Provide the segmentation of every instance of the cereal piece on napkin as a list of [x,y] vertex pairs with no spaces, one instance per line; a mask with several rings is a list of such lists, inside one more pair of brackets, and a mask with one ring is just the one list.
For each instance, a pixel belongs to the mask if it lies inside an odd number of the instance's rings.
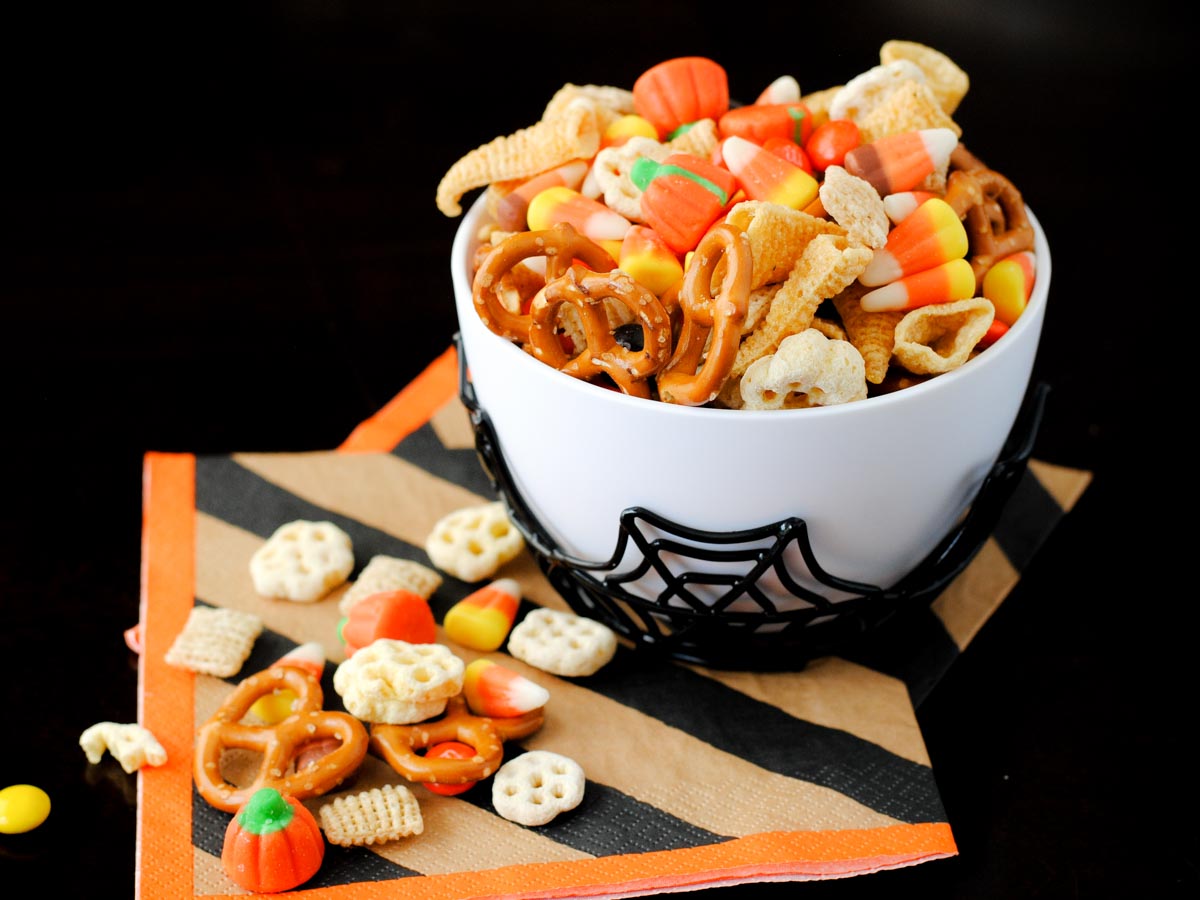
[[439,573],[425,565],[409,560],[383,555],[376,555],[371,558],[358,577],[339,599],[339,610],[344,615],[348,615],[351,608],[358,602],[371,594],[397,590],[407,590],[428,600],[444,581]]
[[534,667],[553,674],[566,677],[580,677],[593,674],[613,659],[617,648],[616,634],[606,626],[593,620],[563,611],[540,608],[530,612],[510,633],[507,648],[512,656]]
[[315,602],[345,582],[353,569],[354,559],[351,537],[332,523],[298,520],[281,525],[250,559],[250,572],[256,591],[263,596],[301,602]]
[[586,783],[585,773],[577,762],[561,754],[539,750],[525,752],[503,764],[494,777],[492,788],[492,802],[497,812],[504,818],[525,826],[537,826],[546,824],[562,813],[572,810],[582,802]]
[[450,513],[437,522],[426,539],[425,550],[436,567],[464,581],[475,582],[493,576],[501,566],[515,558],[524,548],[524,538],[509,519],[502,500],[460,509]]
[[448,699],[462,691],[466,664],[442,644],[413,644],[400,640],[381,638],[358,650],[335,670],[333,678],[334,687],[349,713],[366,722],[404,725],[419,722],[444,712]]
[[98,764],[106,750],[117,760],[126,773],[131,773],[146,765],[161,766],[167,762],[167,752],[150,731],[137,723],[124,724],[107,721],[93,724],[80,735],[79,743],[91,764]]
[[239,672],[263,629],[263,620],[255,614],[238,610],[197,606],[192,608],[184,627],[174,640],[164,658],[169,665],[219,677],[231,677]]
[[418,800],[406,786],[388,784],[381,787],[337,798],[321,806],[318,812],[322,829],[329,843],[344,847],[382,844],[402,837],[421,834],[425,828]]

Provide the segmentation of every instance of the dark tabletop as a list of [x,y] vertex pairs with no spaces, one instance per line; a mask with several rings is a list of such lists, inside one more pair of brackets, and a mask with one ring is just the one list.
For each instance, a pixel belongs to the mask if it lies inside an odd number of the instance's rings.
[[973,80],[957,118],[973,151],[1015,181],[1045,228],[1054,254],[1051,297],[1034,377],[1052,387],[1034,457],[1095,473],[1094,482],[1029,565],[1017,587],[917,712],[960,856],[914,868],[838,882],[755,887],[757,896],[875,897],[901,892],[951,898],[1195,896],[1198,875],[1194,750],[1182,737],[1195,708],[1193,597],[1163,522],[1190,519],[1188,470],[1168,463],[1168,449],[1187,440],[1162,414],[1163,402],[1192,416],[1188,382],[1168,379],[1167,362],[1187,359],[1193,297],[1166,279],[1189,265],[1197,164],[1188,137],[1191,38],[1163,4],[943,3],[790,4],[790,11],[730,3],[714,13],[673,2],[579,4],[368,3],[298,0],[226,10],[169,3],[146,9],[48,4],[4,15],[0,217],[0,373],[5,491],[0,496],[0,654],[5,712],[0,785],[31,782],[52,794],[52,819],[28,835],[0,835],[0,884],[53,884],[56,896],[133,895],[136,783],[111,760],[90,768],[76,741],[94,721],[137,722],[136,663],[121,634],[138,619],[142,454],[148,450],[206,452],[331,449],[446,348],[455,330],[447,254],[457,223],[436,210],[433,191],[445,170],[467,150],[537,119],[548,97],[565,82],[625,85],[668,56],[706,54],[726,65],[734,97],[749,98],[780,74],[795,74],[805,91],[840,83],[875,63],[883,40],[914,39],[945,51]]

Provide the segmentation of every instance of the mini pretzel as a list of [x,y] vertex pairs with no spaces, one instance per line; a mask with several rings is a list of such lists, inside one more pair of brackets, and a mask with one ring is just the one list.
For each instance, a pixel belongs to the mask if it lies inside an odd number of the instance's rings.
[[[260,787],[270,787],[301,800],[326,793],[352,774],[364,760],[368,747],[368,735],[362,723],[349,714],[322,710],[323,694],[316,676],[293,666],[275,666],[243,680],[198,732],[193,770],[194,780],[200,795],[211,805],[226,812],[236,813]],[[285,688],[296,694],[293,714],[273,725],[246,725],[240,721],[258,699]],[[227,781],[221,773],[221,755],[230,748],[261,752],[260,764],[251,784],[239,787]],[[333,738],[341,744],[306,767],[292,771],[296,757],[312,742]]]
[[[444,716],[436,720],[410,725],[372,724],[369,746],[402,775],[415,783],[460,784],[482,780],[497,770],[503,758],[503,741],[510,739],[519,739],[537,731],[544,723],[544,708],[539,708],[517,717],[483,717],[470,714],[464,695],[459,694],[449,700]],[[437,744],[456,740],[475,749],[475,756],[469,759],[441,758],[430,757],[420,752]]]
[[[683,314],[683,324],[673,357],[658,378],[659,395],[663,401],[690,406],[699,406],[714,399],[731,371],[739,346],[742,324],[747,314],[753,264],[750,242],[745,232],[728,225],[719,225],[709,231],[697,247],[679,293],[679,301]],[[718,296],[712,294],[713,276],[724,261]],[[700,365],[707,343],[709,351]]]
[[[535,357],[573,377],[586,381],[606,373],[627,395],[650,398],[648,379],[666,364],[671,355],[671,329],[670,316],[654,293],[621,270],[600,274],[575,266],[560,277],[550,280],[534,299],[530,308],[529,342]],[[564,350],[557,333],[558,313],[565,303],[577,309],[586,339],[586,347],[572,358]],[[642,349],[628,349],[616,340],[606,301],[616,301],[632,314],[632,321],[643,326]]]
[[545,257],[545,278],[547,282],[557,278],[569,269],[576,258],[593,270],[607,272],[615,267],[615,262],[603,247],[579,233],[569,223],[560,223],[549,229],[516,233],[496,245],[484,258],[473,279],[473,296],[475,308],[484,324],[499,336],[524,344],[528,342],[531,323],[530,315],[521,311],[513,312],[506,307],[497,292],[503,277],[524,260],[536,257]]
[[1029,222],[1021,194],[1005,176],[986,167],[953,171],[947,182],[946,200],[964,221],[968,233],[970,260],[978,284],[995,262],[1013,253],[1034,248],[1034,231]]

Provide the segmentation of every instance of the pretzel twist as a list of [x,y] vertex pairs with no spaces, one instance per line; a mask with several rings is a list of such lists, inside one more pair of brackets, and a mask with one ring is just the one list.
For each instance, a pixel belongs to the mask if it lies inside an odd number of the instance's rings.
[[539,257],[545,257],[545,281],[550,282],[565,273],[577,258],[593,270],[607,272],[615,267],[615,262],[604,248],[578,232],[569,223],[559,223],[548,229],[513,234],[494,247],[483,259],[473,278],[472,291],[475,308],[484,324],[493,332],[505,338],[523,344],[528,343],[531,319],[528,312],[509,310],[498,293],[505,276],[524,260]]
[[[602,374],[609,376],[627,395],[650,398],[648,379],[665,365],[671,354],[671,323],[669,315],[654,293],[620,270],[601,274],[574,265],[560,277],[550,280],[535,297],[530,308],[531,323],[529,340],[534,357],[565,373],[581,380],[590,380]],[[557,332],[559,312],[564,303],[577,309],[586,339],[586,347],[571,358],[562,347]],[[612,300],[622,305],[643,329],[642,349],[628,349],[616,340],[608,305]]]
[[945,199],[964,222],[968,234],[970,261],[978,285],[993,264],[1008,255],[1034,248],[1034,235],[1021,194],[1008,178],[993,170],[984,168],[955,170],[948,178]]
[[[674,355],[658,377],[659,394],[662,401],[691,406],[703,405],[716,397],[731,371],[740,344],[741,328],[747,314],[753,264],[749,239],[743,230],[724,224],[710,230],[697,247],[677,297],[684,317]],[[717,297],[712,294],[712,280],[724,262]]]
[[[517,717],[481,717],[470,713],[463,695],[459,694],[449,699],[445,715],[433,721],[409,725],[371,724],[370,748],[383,758],[395,771],[414,782],[453,785],[482,780],[497,770],[503,758],[503,741],[525,737],[538,730],[544,722],[544,708],[539,708]],[[450,741],[461,742],[473,748],[476,755],[468,759],[430,757],[422,753],[435,745]]]
[[[259,788],[270,787],[301,800],[327,793],[358,769],[368,750],[368,735],[361,721],[346,713],[322,710],[323,694],[318,680],[310,673],[291,666],[275,666],[243,680],[198,731],[193,768],[194,779],[198,792],[211,805],[226,812],[237,812]],[[297,695],[292,714],[276,724],[252,725],[241,721],[255,701],[285,687]],[[261,753],[258,769],[249,785],[238,786],[228,781],[221,772],[222,753],[233,748]],[[340,745],[306,766],[295,767],[296,758],[309,746],[333,738]]]

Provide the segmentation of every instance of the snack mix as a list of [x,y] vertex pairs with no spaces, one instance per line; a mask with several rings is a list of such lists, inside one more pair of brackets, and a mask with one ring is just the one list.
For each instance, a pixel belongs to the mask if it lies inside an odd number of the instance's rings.
[[726,70],[716,61],[697,56],[668,59],[646,70],[631,87],[565,84],[549,101],[539,122],[475,148],[449,167],[436,191],[437,206],[447,217],[459,216],[464,194],[484,187],[477,251],[471,261],[473,305],[486,328],[567,375],[633,396],[681,405],[760,410],[807,408],[852,402],[908,386],[959,367],[1003,337],[1029,302],[1034,280],[1034,232],[1018,189],[965,148],[954,113],[970,87],[967,74],[943,53],[920,43],[892,39],[880,47],[879,62],[843,84],[803,94],[795,77],[783,74],[746,105],[731,103]]

